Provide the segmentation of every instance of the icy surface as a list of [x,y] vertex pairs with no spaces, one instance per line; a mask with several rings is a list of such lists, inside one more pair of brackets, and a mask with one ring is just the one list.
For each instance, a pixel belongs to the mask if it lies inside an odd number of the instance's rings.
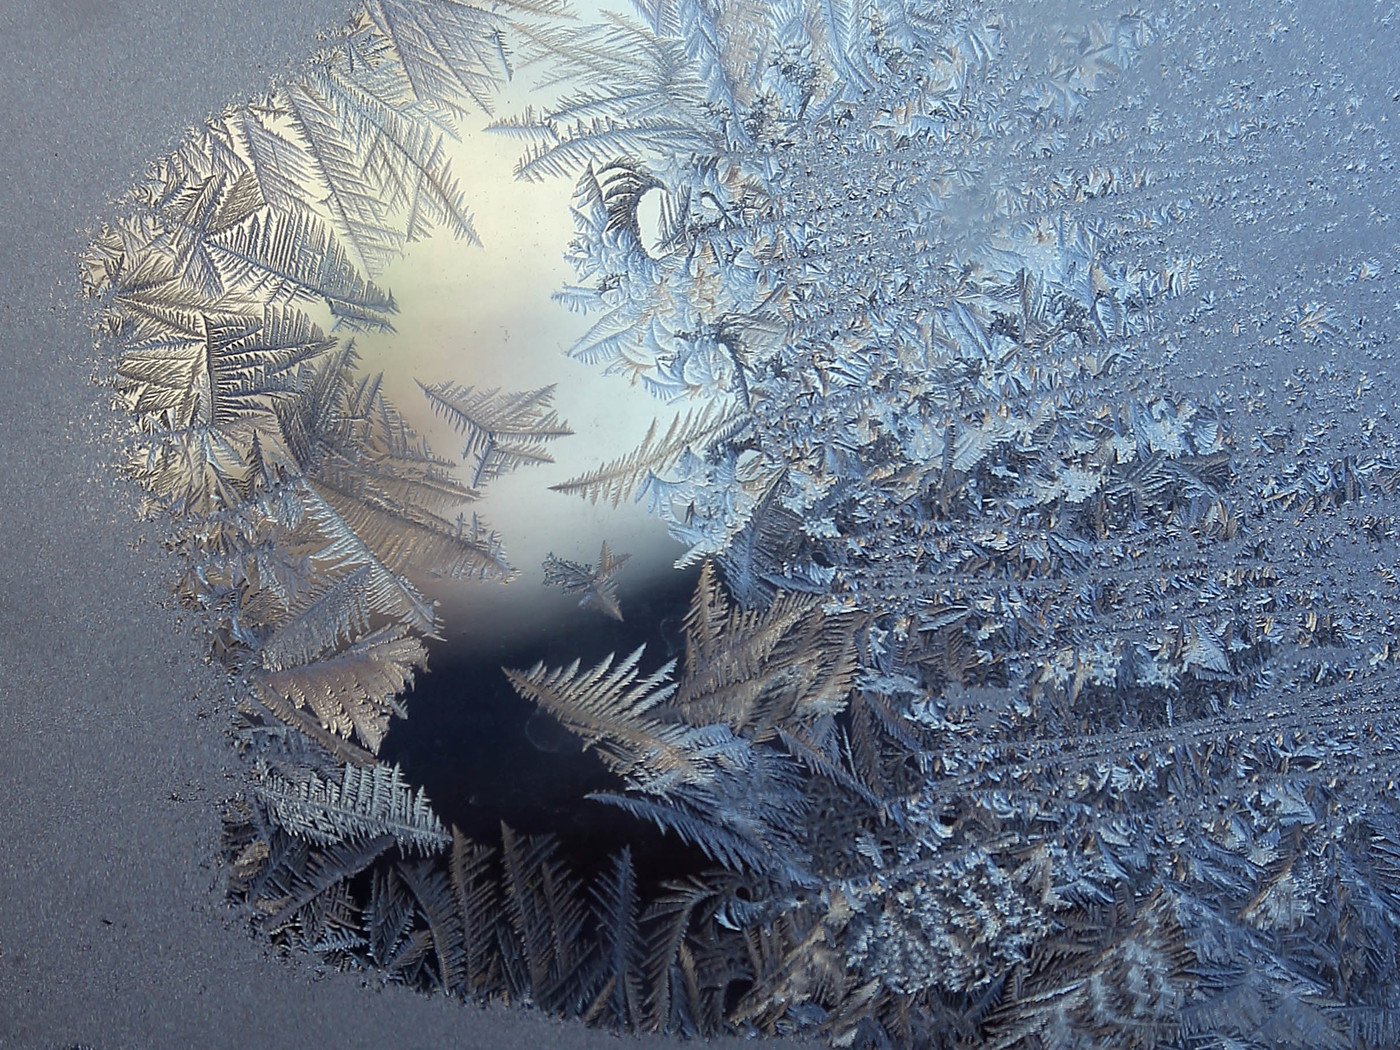
[[[1400,1040],[1400,826],[1395,801],[1397,460],[1391,335],[1397,272],[1389,125],[1397,100],[1383,68],[1346,59],[1359,41],[1393,38],[1394,9],[1346,4],[1320,22],[1310,8],[861,0],[654,0],[620,12],[480,12],[461,3],[375,0],[302,80],[219,118],[156,170],[86,261],[120,357],[117,390],[141,424],[131,463],[191,559],[184,597],[211,615],[214,649],[247,687],[240,739],[273,789],[229,815],[234,886],[277,942],[468,997],[520,1000],[606,1024],[687,1034],[817,1032],[839,1045],[1382,1047]],[[491,130],[521,143],[520,179],[573,181],[571,281],[556,297],[590,322],[570,356],[654,397],[657,417],[639,445],[552,486],[561,504],[643,504],[702,563],[677,660],[644,650],[506,670],[510,683],[605,762],[615,786],[589,797],[700,852],[711,866],[682,880],[648,881],[627,852],[577,868],[559,839],[503,832],[420,860],[400,845],[447,842],[426,803],[374,756],[438,621],[415,577],[507,578],[511,540],[458,510],[501,475],[545,461],[569,432],[545,387],[425,380],[424,391],[464,441],[465,471],[425,445],[374,379],[358,378],[345,330],[387,331],[397,306],[378,273],[431,226],[475,232],[441,141],[510,75],[539,77],[537,104],[497,116]],[[597,565],[547,558],[545,579],[618,620],[628,615],[610,582],[621,561],[604,543]],[[327,787],[357,784],[349,809]]]

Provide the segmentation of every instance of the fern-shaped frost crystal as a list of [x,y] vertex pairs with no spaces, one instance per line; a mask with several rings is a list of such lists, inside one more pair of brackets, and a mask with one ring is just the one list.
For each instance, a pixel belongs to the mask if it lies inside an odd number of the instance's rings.
[[567,593],[583,595],[578,602],[581,608],[594,608],[619,622],[624,618],[619,603],[615,576],[631,555],[614,553],[605,540],[595,567],[548,555],[543,564],[544,585],[558,587]]
[[290,833],[320,845],[363,840],[388,834],[404,849],[426,855],[440,851],[450,845],[452,839],[431,808],[424,792],[407,785],[398,766],[377,765],[367,770],[346,765],[338,782],[310,773],[295,781],[267,768],[259,771],[256,780],[258,797],[267,806],[278,826]]
[[549,441],[574,434],[548,406],[552,398],[553,386],[508,395],[496,389],[481,391],[448,383],[426,386],[420,382],[420,386],[435,411],[449,421],[467,439],[462,454],[470,476],[470,486],[474,488],[525,465],[554,462],[544,448]]

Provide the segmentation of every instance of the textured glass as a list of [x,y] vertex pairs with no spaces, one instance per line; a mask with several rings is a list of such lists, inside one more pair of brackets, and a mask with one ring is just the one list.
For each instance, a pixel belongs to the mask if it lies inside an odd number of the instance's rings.
[[233,673],[251,789],[226,818],[232,892],[274,942],[464,998],[516,1001],[602,1025],[680,1035],[815,1033],[839,1046],[1387,1046],[1399,1041],[1400,828],[1395,805],[1395,456],[1389,335],[1396,269],[1391,214],[1367,193],[1394,173],[1386,132],[1394,91],[1334,65],[1325,80],[1289,76],[1310,13],[923,0],[638,0],[626,9],[371,0],[298,76],[201,127],[141,185],[84,258],[133,427],[128,465],[188,565],[180,595],[207,613],[212,651]]

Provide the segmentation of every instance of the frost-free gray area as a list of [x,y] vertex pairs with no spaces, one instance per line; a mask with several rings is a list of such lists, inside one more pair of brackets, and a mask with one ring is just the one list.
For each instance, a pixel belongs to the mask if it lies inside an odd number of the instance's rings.
[[333,0],[290,4],[152,0],[128,3],[63,2],[0,7],[0,143],[0,271],[4,277],[0,366],[9,394],[0,416],[0,579],[0,738],[0,1048],[43,1050],[80,1044],[96,1048],[283,1047],[606,1046],[616,1040],[528,1013],[472,1010],[403,990],[365,991],[357,978],[277,961],[232,918],[214,862],[219,846],[218,802],[237,790],[218,681],[202,666],[196,646],[169,606],[175,566],[134,524],[134,499],[111,475],[110,410],[90,378],[96,369],[74,263],[86,237],[150,160],[169,151],[193,123],[251,93],[313,49],[316,32],[343,22],[349,5]]

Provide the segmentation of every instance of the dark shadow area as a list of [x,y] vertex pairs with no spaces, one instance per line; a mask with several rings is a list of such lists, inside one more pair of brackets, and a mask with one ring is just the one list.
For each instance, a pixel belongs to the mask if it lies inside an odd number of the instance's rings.
[[614,652],[620,658],[645,644],[640,669],[648,673],[672,658],[683,659],[683,620],[698,580],[698,570],[674,572],[639,584],[618,583],[625,622],[617,622],[593,610],[570,606],[540,625],[539,636],[523,644],[492,639],[489,623],[474,623],[451,633],[431,650],[428,672],[421,674],[404,700],[410,717],[394,720],[379,755],[384,761],[399,764],[410,783],[425,789],[441,819],[478,842],[497,844],[502,822],[522,834],[555,834],[576,871],[591,871],[624,845],[631,848],[639,876],[652,879],[683,875],[713,866],[704,855],[609,805],[586,798],[588,792],[620,789],[621,782],[564,728],[514,691],[501,668],[528,669],[541,660],[548,666],[565,666],[577,659],[588,668]]

